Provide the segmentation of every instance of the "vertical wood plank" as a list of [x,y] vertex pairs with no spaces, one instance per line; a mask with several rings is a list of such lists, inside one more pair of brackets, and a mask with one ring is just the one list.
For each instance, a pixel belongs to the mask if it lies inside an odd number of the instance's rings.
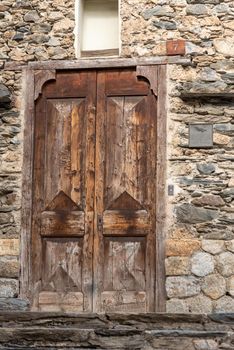
[[20,260],[21,264],[20,285],[20,298],[31,300],[31,255],[30,257],[31,249],[31,226],[32,204],[32,175],[34,140],[33,136],[34,134],[34,73],[32,69],[25,68],[23,71],[23,84],[22,95],[25,99],[23,111],[24,121],[24,140],[23,157],[22,180],[22,194],[21,239]]
[[89,71],[87,75],[87,81],[86,114],[85,112],[86,118],[85,122],[86,128],[85,152],[83,156],[85,160],[85,196],[86,200],[85,207],[85,233],[83,245],[83,274],[82,279],[83,291],[85,296],[84,303],[84,310],[87,311],[93,310],[93,257],[94,231],[94,213],[95,179],[95,133],[96,111],[96,95],[97,75],[95,71]]
[[85,179],[84,178],[84,172],[81,170],[84,169],[84,151],[86,139],[86,135],[84,131],[87,127],[86,118],[84,118],[85,114],[85,101],[83,101],[77,106],[76,104],[73,108],[71,114],[71,181],[72,185],[71,192],[71,196],[72,200],[76,203],[80,203],[80,207],[83,208],[85,204],[83,199],[81,187],[83,188]]
[[159,141],[157,137],[157,103],[156,96],[152,95],[148,96],[147,102],[145,108],[145,114],[148,118],[144,121],[146,125],[147,123],[146,129],[148,130],[147,137],[144,148],[145,160],[142,169],[141,176],[143,180],[142,183],[144,183],[144,178],[151,186],[147,186],[143,195],[145,196],[144,200],[148,208],[151,215],[151,234],[147,235],[146,248],[147,253],[146,256],[146,281],[147,303],[147,311],[155,311],[155,291],[156,270],[155,266],[156,254],[157,254],[155,244],[157,238],[156,235],[156,222],[157,208],[156,189],[157,187],[156,182],[157,166],[156,162],[157,152],[157,145]]
[[39,294],[41,287],[42,265],[42,242],[40,234],[41,228],[41,219],[40,215],[45,208],[45,192],[44,188],[45,182],[45,141],[46,107],[46,100],[44,96],[40,96],[35,105],[35,119],[34,123],[35,127],[34,140],[34,148],[33,171],[32,177],[33,181],[32,188],[33,186],[32,195],[32,221],[31,244],[31,252],[32,274],[32,282],[31,291],[33,298],[33,302],[32,307],[34,311],[38,308]]
[[[67,106],[61,101],[47,99],[46,104],[45,129],[45,167],[44,171],[45,183],[45,207],[47,207],[56,195],[58,193],[58,189],[64,190],[63,185],[66,178],[60,176],[61,169],[60,168],[60,163],[63,161],[60,159],[62,148],[64,147],[63,142],[63,114],[66,113]],[[65,193],[69,195],[69,192],[67,193],[65,188]]]
[[164,244],[165,240],[165,229],[166,207],[166,156],[167,134],[167,124],[166,120],[167,114],[167,65],[162,65],[158,67],[158,103],[157,136],[157,161],[156,202],[157,213],[156,214],[156,311],[159,312],[164,312],[166,308],[165,276],[165,248]]
[[105,124],[105,135],[106,159],[106,164],[109,164],[106,167],[106,187],[108,187],[105,194],[104,206],[105,210],[110,205],[112,201],[120,195],[124,187],[123,179],[121,175],[124,171],[123,167],[124,165],[124,144],[126,137],[126,126],[124,125],[123,116],[124,97],[107,97],[106,106],[106,113],[109,117]]
[[104,116],[105,106],[106,102],[104,97],[105,95],[105,80],[106,76],[104,71],[98,71],[97,74],[97,100],[96,123],[96,142],[95,165],[95,204],[94,211],[95,215],[94,222],[94,245],[93,250],[96,254],[93,254],[93,266],[94,270],[93,291],[93,312],[97,312],[101,310],[101,293],[103,289],[103,273],[104,253],[103,255],[104,247],[104,243],[101,238],[102,232],[102,227],[98,223],[103,214],[104,206],[103,196],[104,190],[104,169],[105,155],[103,151],[104,150],[105,140],[104,134],[105,132]]

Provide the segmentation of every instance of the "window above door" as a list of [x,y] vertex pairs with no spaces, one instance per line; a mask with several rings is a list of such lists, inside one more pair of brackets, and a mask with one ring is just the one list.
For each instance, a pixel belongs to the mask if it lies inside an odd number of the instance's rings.
[[78,0],[77,13],[77,30],[78,34],[77,47],[77,57],[91,57],[118,56],[120,43],[119,32],[119,0]]

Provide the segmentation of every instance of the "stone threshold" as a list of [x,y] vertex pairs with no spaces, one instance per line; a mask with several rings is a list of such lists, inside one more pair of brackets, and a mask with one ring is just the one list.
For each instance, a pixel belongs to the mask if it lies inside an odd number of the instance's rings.
[[0,349],[87,349],[112,350],[116,349],[137,350],[149,350],[153,349],[164,350],[217,350],[222,349],[229,350],[234,349],[234,313],[212,314],[208,315],[204,314],[174,314],[158,313],[136,314],[72,314],[59,313],[11,311],[12,312],[0,312]]

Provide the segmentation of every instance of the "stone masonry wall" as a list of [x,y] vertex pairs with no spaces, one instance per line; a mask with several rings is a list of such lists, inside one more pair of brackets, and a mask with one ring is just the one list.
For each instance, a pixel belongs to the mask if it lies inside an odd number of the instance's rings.
[[[167,312],[211,312],[234,311],[234,211],[233,207],[234,187],[234,99],[234,1],[206,0],[121,0],[121,57],[128,57],[166,55],[166,40],[185,39],[186,57],[191,59],[191,64],[186,66],[176,64],[168,66],[168,145],[167,164],[168,184],[175,185],[175,195],[167,198],[166,238],[166,272]],[[18,71],[8,71],[6,62],[16,62],[25,64],[29,61],[44,60],[64,60],[75,59],[74,39],[75,17],[75,0],[20,0],[2,0],[0,4],[0,175],[0,298],[14,298],[18,295],[20,211],[22,155],[23,143],[22,133],[23,125],[22,104],[22,73]],[[188,146],[188,128],[190,123],[212,124],[214,131],[214,146],[209,149],[193,149]]]
[[25,1],[1,0],[0,5],[0,129],[0,255],[0,306],[5,309],[20,309],[25,308],[27,304],[13,299],[19,295],[19,248],[21,205],[21,177],[23,150],[23,139],[22,135],[24,119],[22,113],[23,104],[22,89],[22,71],[15,72],[4,69],[5,62],[15,62],[24,64],[29,61],[56,59],[75,59],[75,53],[73,41],[74,37],[73,32],[75,25],[74,1],[59,0],[43,1]]
[[[179,97],[178,89],[185,79],[191,80],[191,84],[195,84],[199,81],[209,89],[212,78],[210,74],[218,75],[218,82],[222,82],[225,74],[219,74],[216,62],[210,68],[197,65],[196,70],[192,68],[171,67],[169,71],[170,79],[170,118],[168,122],[169,139],[168,156],[168,183],[175,183],[175,196],[170,199],[169,211],[174,213],[168,226],[166,246],[166,273],[167,277],[166,288],[169,300],[167,304],[167,311],[172,312],[178,311],[187,312],[224,312],[234,311],[234,229],[233,203],[234,191],[233,164],[234,154],[233,150],[234,132],[234,105],[231,100],[214,97],[210,98],[206,97],[194,98],[184,101]],[[210,149],[193,149],[188,147],[188,123],[206,123],[213,124],[213,138],[214,146]]]

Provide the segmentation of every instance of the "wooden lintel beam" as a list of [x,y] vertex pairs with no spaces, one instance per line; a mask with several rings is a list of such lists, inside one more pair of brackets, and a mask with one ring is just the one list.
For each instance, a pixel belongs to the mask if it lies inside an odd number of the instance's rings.
[[128,67],[140,65],[157,65],[172,64],[191,65],[191,59],[180,56],[159,56],[155,57],[133,58],[114,58],[90,59],[64,60],[56,60],[29,62],[19,62],[11,61],[5,62],[3,70],[16,71],[20,71],[27,67],[33,70],[47,70],[56,69],[60,70],[67,69],[78,69],[103,68],[124,67]]

